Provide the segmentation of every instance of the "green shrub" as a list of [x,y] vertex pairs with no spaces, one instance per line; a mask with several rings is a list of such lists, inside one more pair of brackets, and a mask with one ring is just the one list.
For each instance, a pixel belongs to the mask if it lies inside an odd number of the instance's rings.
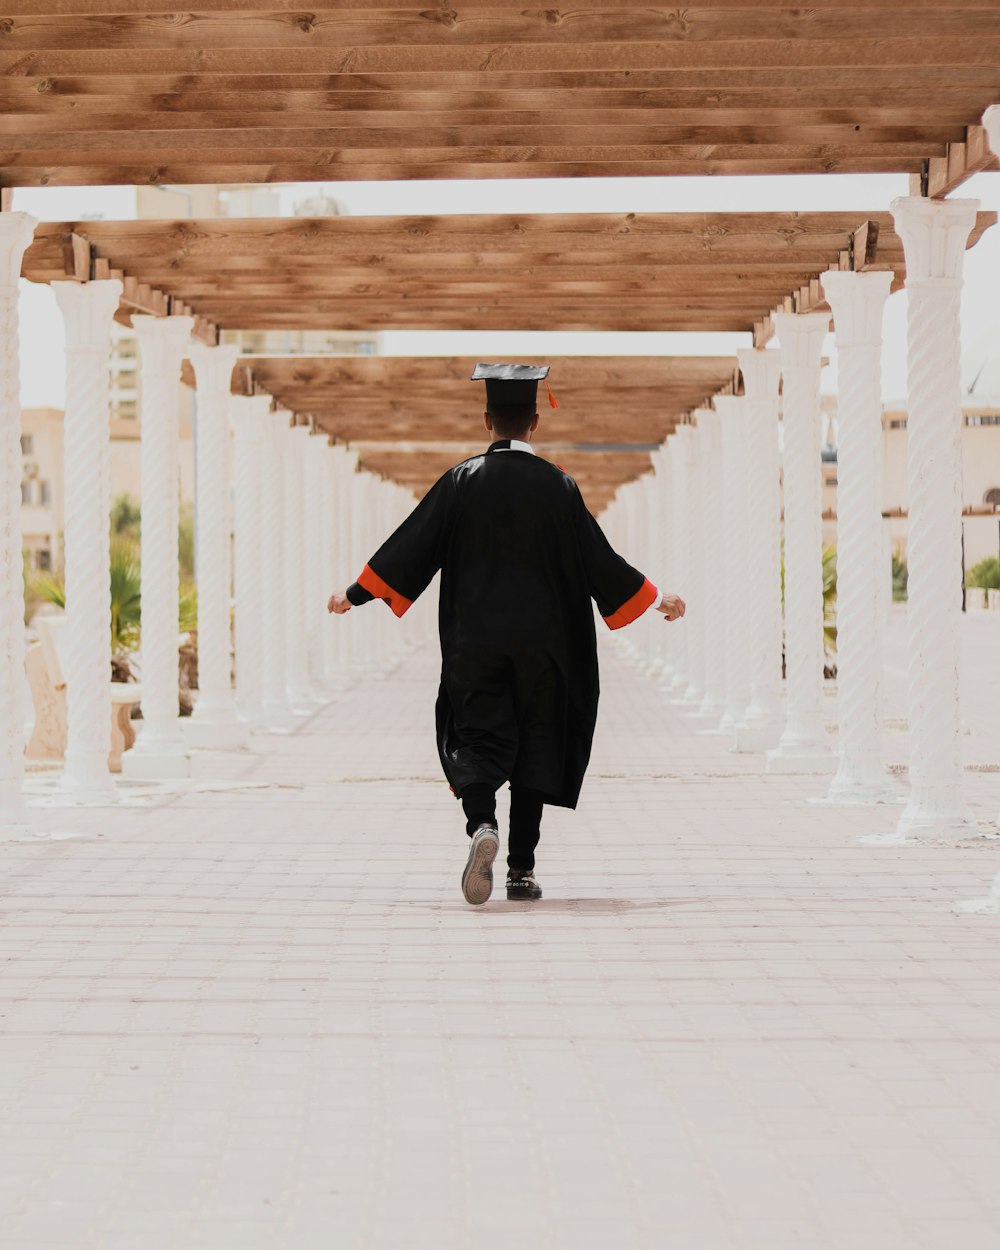
[[908,599],[908,565],[898,551],[894,551],[892,557],[892,597],[894,602],[902,602]]
[[1000,589],[1000,560],[996,557],[987,557],[972,566],[968,571],[966,581],[967,587],[977,587],[989,589]]

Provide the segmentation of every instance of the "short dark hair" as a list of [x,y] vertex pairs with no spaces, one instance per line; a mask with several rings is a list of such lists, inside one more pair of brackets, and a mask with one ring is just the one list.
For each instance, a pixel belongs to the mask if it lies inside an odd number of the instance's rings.
[[530,427],[537,414],[536,409],[508,409],[498,412],[488,406],[487,411],[496,434],[502,439],[521,439],[530,431]]

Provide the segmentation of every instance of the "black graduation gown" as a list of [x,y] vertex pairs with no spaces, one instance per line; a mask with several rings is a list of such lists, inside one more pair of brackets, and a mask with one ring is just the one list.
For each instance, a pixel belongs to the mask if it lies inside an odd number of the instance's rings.
[[456,795],[473,782],[500,787],[506,780],[540,791],[551,804],[575,808],[590,754],[600,692],[592,598],[610,629],[628,624],[651,606],[657,592],[645,577],[616,553],[587,509],[575,481],[556,465],[502,442],[445,472],[410,515],[374,554],[357,582],[401,617],[441,569],[439,620],[443,670],[436,709],[438,749],[445,774]]

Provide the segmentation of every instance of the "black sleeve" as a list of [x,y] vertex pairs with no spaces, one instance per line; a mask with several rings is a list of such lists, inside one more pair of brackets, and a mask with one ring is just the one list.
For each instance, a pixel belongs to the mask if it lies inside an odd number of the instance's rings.
[[371,558],[359,576],[355,585],[373,597],[383,599],[397,616],[402,616],[425,589],[441,566],[447,546],[456,508],[456,493],[454,480],[450,472],[439,479],[414,510]]
[[578,505],[576,513],[578,541],[590,592],[605,623],[612,629],[617,629],[632,622],[645,612],[656,599],[656,589],[641,572],[636,569],[615,552],[597,521],[587,509],[581,495],[577,492]]
[[371,593],[363,588],[359,583],[354,582],[346,590],[345,595],[349,602],[354,606],[360,606],[373,600],[375,596]]

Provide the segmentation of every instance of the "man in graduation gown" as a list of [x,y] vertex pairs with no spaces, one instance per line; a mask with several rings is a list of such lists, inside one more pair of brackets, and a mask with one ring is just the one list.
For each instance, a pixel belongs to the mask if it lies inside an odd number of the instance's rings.
[[571,476],[534,453],[530,440],[538,424],[536,393],[549,368],[514,365],[478,365],[472,377],[486,382],[485,427],[494,440],[486,451],[448,470],[370,560],[352,586],[330,597],[329,610],[338,614],[378,597],[400,618],[441,570],[439,622],[443,669],[436,708],[437,744],[445,776],[462,802],[472,843],[461,884],[468,903],[485,903],[492,891],[492,866],[499,848],[494,794],[507,781],[511,790],[507,898],[529,900],[542,896],[533,872],[543,804],[575,808],[589,759],[598,706],[599,682],[592,600],[611,630],[625,626],[654,606],[671,621],[685,612],[682,599],[664,594],[612,549]]

